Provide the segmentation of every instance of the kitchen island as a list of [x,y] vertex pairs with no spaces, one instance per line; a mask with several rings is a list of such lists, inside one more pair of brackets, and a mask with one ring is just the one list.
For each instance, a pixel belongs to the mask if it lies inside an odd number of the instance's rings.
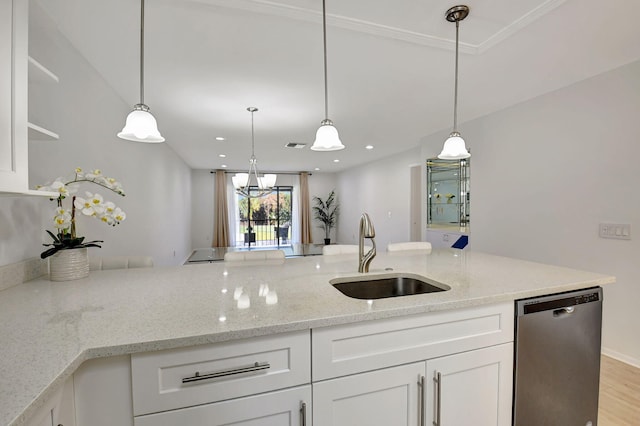
[[58,283],[48,281],[46,277],[0,291],[0,425],[23,425],[85,361],[96,358],[133,354],[245,339],[326,327],[509,302],[518,299],[608,284],[615,281],[614,277],[468,251],[436,250],[428,254],[379,254],[373,261],[369,275],[399,272],[419,275],[451,287],[449,291],[371,301],[348,298],[329,284],[332,278],[358,276],[356,256],[319,256],[253,263],[233,264],[223,262],[197,265],[92,272],[90,276],[82,280]]

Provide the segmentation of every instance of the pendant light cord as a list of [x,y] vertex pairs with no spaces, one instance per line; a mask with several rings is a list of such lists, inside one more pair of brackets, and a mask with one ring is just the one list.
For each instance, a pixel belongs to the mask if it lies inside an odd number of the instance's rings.
[[329,120],[328,119],[328,93],[327,60],[327,49],[326,26],[326,15],[325,0],[322,1],[323,8],[323,35],[324,57],[324,86],[325,108],[325,119]]
[[144,104],[144,8],[145,0],[141,0],[141,14],[140,37],[140,104]]
[[453,131],[457,133],[457,111],[458,89],[458,61],[459,27],[459,20],[456,20],[456,35],[455,58],[455,68],[454,101],[454,118]]
[[[251,115],[251,131],[252,139],[251,137],[252,147],[252,154],[251,158],[254,159],[255,159],[254,147],[254,114],[255,110],[254,109],[250,109]],[[257,178],[257,173],[256,176]]]

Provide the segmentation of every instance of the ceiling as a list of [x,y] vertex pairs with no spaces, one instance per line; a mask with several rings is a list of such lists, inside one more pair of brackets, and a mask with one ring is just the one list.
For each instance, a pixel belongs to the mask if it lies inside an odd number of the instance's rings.
[[[327,0],[327,29],[329,113],[347,149],[335,152],[316,152],[309,150],[324,114],[322,0],[145,0],[145,103],[150,106],[167,144],[194,169],[218,169],[224,164],[231,170],[247,169],[251,147],[251,114],[245,108],[255,105],[255,145],[260,171],[311,171],[334,172],[419,146],[421,138],[451,128],[453,107],[455,25],[443,19],[446,9],[459,3],[449,0]],[[640,14],[640,1],[630,0],[469,0],[470,14],[460,25],[460,80],[458,117],[464,137],[464,122],[640,59],[640,26],[634,21]],[[71,42],[128,105],[139,102],[139,47],[140,3],[136,0],[36,0]],[[291,142],[308,144],[303,150],[284,147]],[[481,150],[467,137],[468,147]]]

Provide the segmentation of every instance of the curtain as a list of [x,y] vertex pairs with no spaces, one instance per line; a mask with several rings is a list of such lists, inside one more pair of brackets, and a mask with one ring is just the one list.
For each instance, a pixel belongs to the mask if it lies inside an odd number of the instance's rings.
[[215,186],[214,229],[213,247],[230,247],[229,234],[229,220],[227,202],[227,194],[226,175],[223,170],[217,170],[215,177]]
[[308,184],[308,178],[309,174],[306,172],[300,172],[300,240],[302,244],[308,244],[312,243],[311,220],[311,215],[310,200]]

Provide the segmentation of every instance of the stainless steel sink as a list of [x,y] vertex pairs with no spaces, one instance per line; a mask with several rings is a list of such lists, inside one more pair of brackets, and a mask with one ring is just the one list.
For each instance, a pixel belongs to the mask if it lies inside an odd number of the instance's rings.
[[345,295],[352,298],[367,300],[422,294],[451,290],[449,286],[439,283],[417,275],[409,274],[387,274],[383,275],[343,278],[337,278],[330,281],[333,286]]

